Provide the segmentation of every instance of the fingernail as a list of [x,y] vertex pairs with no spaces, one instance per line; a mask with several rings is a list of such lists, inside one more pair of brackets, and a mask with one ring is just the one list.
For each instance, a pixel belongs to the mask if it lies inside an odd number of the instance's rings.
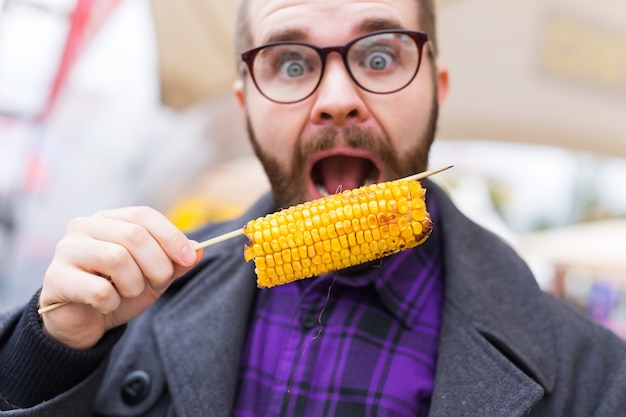
[[190,247],[186,246],[182,249],[181,254],[181,258],[183,262],[187,265],[191,265],[192,264],[196,261],[197,257],[197,255],[195,251]]

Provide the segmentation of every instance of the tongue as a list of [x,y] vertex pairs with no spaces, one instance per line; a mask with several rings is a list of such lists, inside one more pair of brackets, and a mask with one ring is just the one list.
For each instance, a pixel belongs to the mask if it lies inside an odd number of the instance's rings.
[[320,161],[319,166],[319,172],[322,183],[330,195],[342,190],[352,189],[361,186],[371,168],[371,162],[365,159],[343,156],[333,156]]

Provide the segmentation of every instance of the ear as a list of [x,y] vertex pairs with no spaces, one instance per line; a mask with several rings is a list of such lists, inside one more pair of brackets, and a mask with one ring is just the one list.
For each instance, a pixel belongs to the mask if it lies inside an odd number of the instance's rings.
[[438,96],[438,101],[440,107],[445,100],[447,96],[449,88],[449,73],[448,69],[445,65],[439,64],[437,66],[437,74]]
[[237,79],[233,84],[233,91],[235,95],[235,97],[238,103],[242,109],[245,108],[244,84],[244,83],[242,79]]

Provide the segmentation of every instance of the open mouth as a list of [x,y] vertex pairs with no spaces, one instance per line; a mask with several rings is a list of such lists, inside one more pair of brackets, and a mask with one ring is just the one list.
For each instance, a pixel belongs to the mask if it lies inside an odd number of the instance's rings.
[[326,196],[340,192],[343,190],[351,189],[378,182],[380,179],[381,173],[375,162],[367,157],[347,155],[333,155],[320,159],[313,164],[311,171],[311,178],[316,188],[321,196]]

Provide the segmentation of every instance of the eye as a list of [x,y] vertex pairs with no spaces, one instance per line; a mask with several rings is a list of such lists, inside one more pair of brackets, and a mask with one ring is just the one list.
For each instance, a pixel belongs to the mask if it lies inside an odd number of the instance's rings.
[[377,71],[381,71],[385,69],[390,65],[393,60],[389,55],[383,53],[377,52],[364,57],[363,64],[366,68],[371,69]]
[[285,75],[290,78],[295,78],[303,76],[307,72],[307,67],[305,63],[301,60],[284,60],[287,62],[282,62],[280,66],[279,72]]
[[399,52],[391,45],[383,43],[374,43],[376,44],[360,45],[359,46],[350,51],[350,60],[357,63],[359,67],[360,67],[367,71],[379,72],[392,69],[393,66],[397,63]]

